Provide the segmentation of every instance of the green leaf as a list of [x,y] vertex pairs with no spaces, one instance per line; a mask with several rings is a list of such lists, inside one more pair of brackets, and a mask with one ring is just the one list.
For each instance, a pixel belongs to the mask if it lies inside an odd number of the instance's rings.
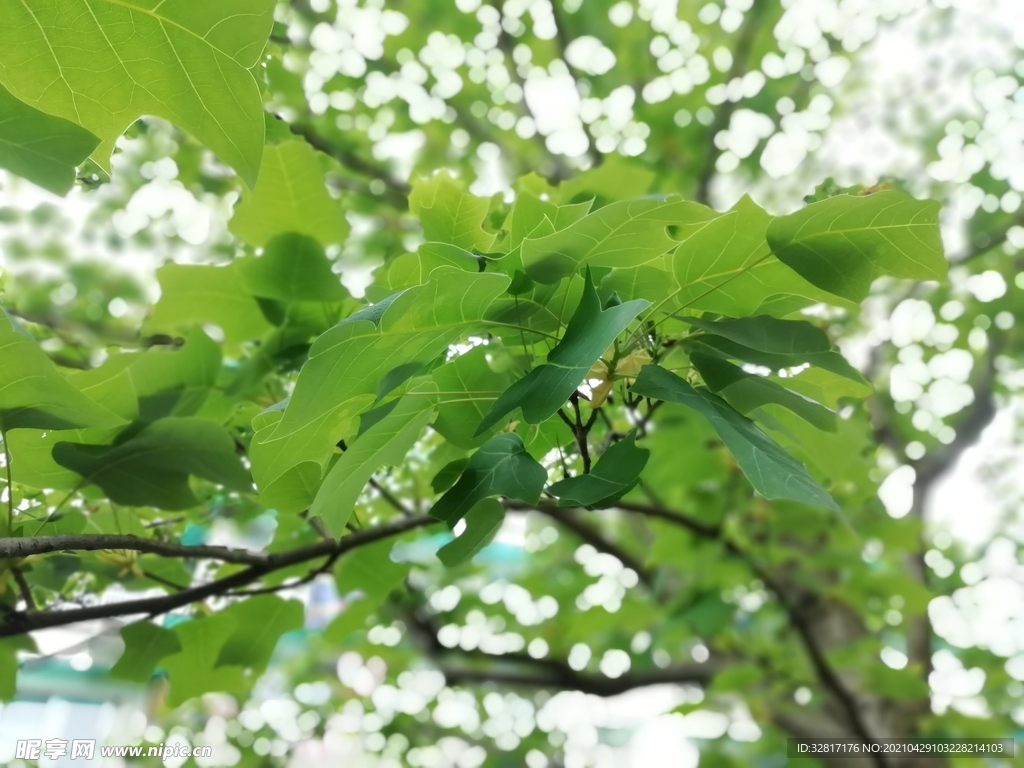
[[318,240],[324,246],[344,243],[349,231],[349,226],[339,202],[330,196],[325,185],[323,168],[318,153],[304,141],[295,139],[278,144],[269,144],[264,148],[259,177],[251,193],[244,194],[229,223],[230,232],[256,246],[266,245],[276,235],[293,232]]
[[251,481],[236,452],[234,440],[220,425],[198,418],[166,418],[153,423],[122,443],[106,446],[61,442],[54,445],[53,456],[57,463],[78,473],[85,483],[97,484],[116,503],[134,506],[153,506],[168,510],[188,509],[198,503],[189,486],[189,476],[194,475],[239,491],[251,491]]
[[378,542],[359,548],[345,555],[341,560],[335,573],[339,594],[346,595],[356,591],[362,592],[369,601],[376,603],[382,601],[405,577],[410,569],[408,564],[393,561],[390,556],[394,543],[391,539]]
[[124,420],[92,400],[73,386],[59,371],[40,346],[0,307],[0,433],[17,428],[57,430],[87,427],[109,427],[123,424]]
[[220,327],[228,344],[233,345],[260,337],[271,329],[258,304],[246,289],[242,276],[236,266],[186,265],[167,263],[157,270],[156,275],[161,287],[161,296],[144,324],[143,330],[147,333],[167,332],[174,333],[202,323],[211,323]]
[[753,314],[759,307],[770,304],[773,297],[800,296],[791,310],[830,298],[772,255],[766,240],[766,231],[771,217],[747,196],[743,196],[730,211],[696,224],[687,232],[685,240],[672,256],[671,262],[679,287],[676,300],[680,307],[738,316]]
[[121,628],[120,633],[125,645],[125,650],[111,670],[110,675],[115,678],[144,683],[149,680],[160,660],[181,650],[178,636],[170,630],[148,621],[140,621]]
[[541,283],[553,283],[574,273],[584,266],[598,267],[627,268],[656,262],[679,243],[668,235],[667,228],[703,221],[715,215],[713,211],[695,203],[680,201],[661,202],[649,200],[634,200],[613,203],[580,219],[565,229],[543,237],[526,239],[521,245],[522,258],[527,276]]
[[482,225],[488,214],[491,204],[488,199],[474,196],[464,191],[461,185],[445,173],[440,173],[427,180],[414,183],[409,200],[410,210],[419,220],[423,228],[425,240],[449,244],[473,253],[489,253],[494,246],[495,236],[483,230]]
[[115,140],[137,119],[149,114],[167,119],[195,136],[241,175],[250,186],[256,181],[265,137],[262,98],[252,72],[263,50],[273,22],[274,0],[225,0],[204,4],[181,0],[156,3],[131,0],[34,0],[30,4],[13,0],[0,0],[0,82],[18,99],[46,113],[74,121],[103,140],[98,161],[105,165]]
[[234,666],[249,668],[256,674],[262,673],[269,662],[280,638],[285,633],[303,628],[304,606],[299,600],[285,600],[275,595],[259,595],[235,603],[225,610],[235,618],[235,628],[220,649],[215,667]]
[[694,353],[691,360],[710,390],[722,396],[741,413],[745,415],[769,403],[774,403],[786,408],[819,429],[836,431],[836,415],[825,407],[785,388],[774,381],[762,376],[750,374],[718,357]]
[[400,586],[410,571],[409,563],[395,563],[389,556],[394,542],[388,539],[359,548],[343,557],[335,573],[338,592],[347,598],[345,608],[324,630],[325,639],[334,642],[342,642],[351,633],[365,628],[366,621],[393,590]]
[[827,492],[813,480],[804,466],[794,459],[749,420],[737,412],[723,400],[710,392],[696,390],[678,376],[655,365],[646,365],[631,388],[635,394],[659,400],[678,403],[696,410],[710,422],[756,490],[768,499],[783,498],[825,507],[839,512],[838,505]]
[[450,244],[437,242],[428,242],[420,245],[415,253],[404,254],[393,260],[375,274],[374,284],[368,290],[375,294],[380,292],[380,298],[401,290],[426,283],[435,269],[446,266],[469,272],[481,272],[481,259],[468,251]]
[[167,671],[170,681],[169,704],[175,707],[194,697],[210,691],[229,693],[238,691],[242,686],[244,679],[242,668],[237,666],[216,666],[221,648],[238,627],[237,616],[226,610],[205,617],[188,620],[176,625],[173,630],[178,639],[181,651],[166,658],[161,665]]
[[698,635],[704,638],[712,637],[724,628],[730,621],[736,611],[736,607],[722,600],[721,596],[716,593],[704,593],[678,613],[678,617],[689,624]]
[[644,300],[636,300],[603,310],[589,270],[586,275],[583,296],[560,341],[548,356],[546,364],[539,366],[510,387],[498,398],[476,430],[479,435],[499,422],[507,414],[520,407],[527,422],[535,425],[556,413],[580,384],[590,369],[615,339],[641,311],[650,304]]
[[509,384],[511,377],[507,371],[494,371],[488,361],[490,357],[501,352],[502,348],[498,341],[487,345],[477,346],[433,371],[432,378],[440,392],[447,393],[441,399],[433,428],[454,446],[467,449],[477,447],[485,441],[488,435],[475,435],[477,425],[481,422],[490,405]]
[[262,490],[293,467],[305,461],[315,462],[324,468],[338,441],[352,435],[358,415],[376,401],[390,373],[425,365],[478,325],[491,303],[507,289],[508,277],[488,273],[469,273],[446,267],[436,270],[428,283],[400,293],[344,320],[318,338],[310,349],[308,362],[303,366],[282,418],[271,428],[260,430],[249,451],[257,484]]
[[774,354],[791,355],[828,352],[832,347],[831,341],[823,330],[805,321],[783,320],[768,316],[758,316],[743,318],[725,318],[716,320],[694,317],[683,318],[687,323],[750,348]]
[[784,382],[785,387],[834,409],[838,408],[841,399],[864,399],[872,393],[872,387],[861,378],[854,380],[821,368],[811,367],[803,370],[793,376],[787,376]]
[[70,121],[41,112],[20,101],[0,85],[0,166],[58,195],[66,194],[75,182],[77,168],[97,147],[99,139],[88,131]]
[[0,702],[8,702],[14,699],[17,688],[17,675],[20,665],[16,654],[20,650],[25,650],[33,653],[37,651],[35,642],[28,634],[0,639]]
[[738,695],[748,694],[765,678],[765,670],[760,664],[748,662],[732,666],[715,675],[711,689],[716,694],[734,693]]
[[550,224],[552,231],[556,231],[571,225],[589,213],[591,206],[590,202],[559,206],[543,200],[527,192],[518,194],[509,215],[505,228],[509,230],[508,246],[513,249],[536,231],[546,218]]
[[445,521],[451,529],[461,519],[480,501],[489,496],[500,495],[524,501],[532,504],[537,503],[547,477],[546,470],[526,450],[522,440],[516,433],[502,433],[488,440],[472,457],[457,483],[435,503],[430,513],[433,517]]
[[459,458],[444,465],[431,480],[431,487],[435,493],[443,493],[452,487],[459,479],[469,464],[469,457]]
[[882,275],[925,280],[941,280],[946,276],[947,265],[938,229],[939,203],[931,200],[919,201],[895,189],[862,196],[840,195],[809,205],[793,214],[775,219],[768,227],[767,238],[773,252],[785,263],[815,285],[831,293],[857,302],[866,297],[873,280]]
[[436,386],[417,388],[403,396],[394,409],[357,438],[340,457],[325,478],[310,508],[310,516],[320,517],[333,536],[340,538],[343,533],[358,499],[367,483],[376,471],[386,465],[400,465],[434,414]]
[[262,256],[237,260],[234,264],[241,276],[241,281],[246,291],[253,296],[287,302],[311,301],[318,302],[340,302],[348,297],[348,293],[341,285],[339,276],[334,274],[323,248],[315,239],[297,233],[286,233],[272,238],[267,242]]
[[626,199],[644,196],[650,188],[656,174],[649,168],[616,154],[611,154],[604,158],[604,162],[588,170],[576,174],[571,178],[559,184],[555,189],[559,200],[564,203],[569,203],[575,200],[595,197],[602,201]]
[[635,447],[636,429],[625,438],[609,447],[596,463],[589,474],[583,474],[554,483],[547,490],[559,499],[559,506],[596,506],[619,498],[637,483],[650,455],[650,450]]
[[701,337],[694,345],[695,349],[725,358],[736,359],[766,367],[774,371],[797,367],[806,364],[811,364],[861,385],[867,385],[862,376],[837,350],[812,353],[783,354],[764,352],[742,345],[720,336],[709,335]]
[[468,561],[489,543],[500,529],[505,517],[504,506],[494,498],[484,498],[475,504],[465,515],[466,527],[462,534],[439,549],[436,556],[446,567],[453,567]]

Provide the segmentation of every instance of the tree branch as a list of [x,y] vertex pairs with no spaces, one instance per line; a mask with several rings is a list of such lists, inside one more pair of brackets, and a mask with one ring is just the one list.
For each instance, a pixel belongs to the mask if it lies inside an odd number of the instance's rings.
[[[346,536],[337,541],[323,541],[279,553],[266,553],[262,561],[240,571],[207,584],[190,588],[174,594],[91,606],[75,609],[27,614],[11,612],[0,621],[0,637],[6,637],[46,628],[68,625],[83,621],[135,615],[156,616],[213,596],[221,595],[254,582],[269,573],[321,557],[339,556],[354,549],[439,522],[428,516],[419,516],[412,518],[404,518]],[[6,544],[11,540],[2,540]]]
[[408,197],[412,187],[408,183],[395,177],[390,171],[371,162],[355,153],[342,149],[309,126],[297,123],[287,123],[291,133],[302,138],[313,148],[333,158],[344,167],[358,174],[382,182],[388,193],[391,204],[402,210],[408,209]]
[[[662,684],[695,684],[706,685],[722,667],[709,661],[702,664],[687,664],[660,670],[654,670],[625,674],[617,678],[577,672],[566,665],[546,665],[543,670],[502,669],[492,666],[485,668],[454,667],[442,666],[441,669],[449,685],[481,683],[494,683],[530,687],[574,690],[602,697],[614,696],[638,688]],[[502,662],[502,656],[494,656],[494,662]]]

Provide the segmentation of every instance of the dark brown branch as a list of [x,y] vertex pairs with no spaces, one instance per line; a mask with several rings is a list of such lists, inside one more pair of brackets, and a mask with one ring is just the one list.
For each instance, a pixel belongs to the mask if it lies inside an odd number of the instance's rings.
[[415,513],[404,504],[387,489],[374,479],[370,478],[369,485],[377,491],[385,501],[397,511],[406,516],[413,516]]
[[66,551],[89,551],[124,550],[177,558],[206,558],[234,564],[261,565],[270,562],[271,555],[267,553],[216,546],[192,546],[129,535],[113,534],[73,534],[0,539],[0,558],[23,558],[35,555]]
[[266,574],[321,557],[339,556],[354,549],[436,523],[435,519],[425,516],[400,519],[343,537],[340,541],[323,541],[283,552],[262,554],[263,560],[235,573],[204,585],[190,588],[174,594],[91,606],[75,609],[27,614],[15,613],[9,614],[0,621],[0,638],[51,627],[64,626],[84,621],[136,615],[156,616],[207,598],[224,594],[257,581]]
[[32,611],[38,610],[31,592],[31,587],[27,582],[21,568],[13,568],[12,572],[20,593],[26,605],[26,609]]
[[682,665],[661,670],[654,670],[625,674],[617,678],[577,672],[566,665],[546,665],[540,669],[502,669],[495,666],[503,661],[503,656],[493,656],[494,665],[483,668],[455,667],[442,666],[442,671],[449,685],[498,683],[506,685],[573,690],[604,697],[617,695],[638,688],[662,684],[695,684],[706,685],[721,669],[720,665],[711,663]]

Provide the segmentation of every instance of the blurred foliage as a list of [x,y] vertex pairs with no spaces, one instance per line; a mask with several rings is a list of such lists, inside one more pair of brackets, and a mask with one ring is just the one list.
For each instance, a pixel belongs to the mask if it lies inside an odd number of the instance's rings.
[[[91,605],[113,588],[129,590],[162,618],[108,628],[126,643],[112,675],[149,683],[151,729],[124,738],[214,745],[218,765],[606,765],[655,737],[643,719],[603,715],[592,698],[673,682],[658,722],[698,742],[703,765],[781,765],[787,736],[1020,736],[1024,689],[1018,472],[1012,453],[986,475],[1006,513],[981,549],[959,541],[925,515],[949,471],[999,413],[1014,420],[1020,378],[1024,175],[1021,53],[963,3],[592,0],[420,0],[416,2],[297,0],[260,6],[247,21],[218,26],[218,7],[166,10],[168,22],[120,4],[67,44],[78,47],[130,17],[175,31],[153,49],[157,108],[126,101],[123,89],[76,117],[69,105],[112,87],[108,73],[78,69],[59,102],[47,70],[23,64],[39,41],[14,23],[0,31],[0,99],[18,106],[0,126],[0,166],[67,196],[61,200],[10,174],[0,209],[0,373],[21,386],[0,394],[9,542],[46,536],[134,534],[154,543],[150,550],[69,548],[0,560],[0,689],[6,699],[31,642],[18,633]],[[283,557],[305,546],[321,556],[268,568],[216,552],[166,554],[215,540]],[[877,73],[887,33],[926,32],[920,66]],[[235,103],[215,77],[174,90],[222,54]],[[38,2],[41,30],[71,5],[101,7],[91,0]],[[654,362],[670,394],[630,386]],[[954,43],[968,35],[994,42],[965,62]],[[241,125],[236,147],[196,114]],[[434,508],[460,535],[414,523]],[[98,409],[77,421],[67,415],[80,394]],[[116,44],[134,51],[150,27]],[[857,228],[849,248],[832,229]],[[0,0],[5,19],[27,11]],[[46,163],[25,163],[29,143]]]

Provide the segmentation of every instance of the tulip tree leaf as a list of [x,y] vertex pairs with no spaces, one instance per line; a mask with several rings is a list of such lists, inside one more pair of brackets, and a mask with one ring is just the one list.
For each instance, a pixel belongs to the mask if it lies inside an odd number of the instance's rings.
[[160,660],[181,650],[178,636],[172,631],[148,621],[141,621],[123,627],[119,632],[125,644],[125,650],[110,672],[111,677],[143,683],[149,680]]
[[263,161],[258,179],[252,192],[244,194],[229,223],[230,232],[258,247],[267,244],[274,236],[289,232],[297,233],[318,240],[323,246],[343,243],[349,231],[349,226],[339,202],[330,196],[325,185],[324,172],[316,151],[305,142],[297,139],[277,144],[268,144],[263,151]]
[[679,244],[668,235],[667,227],[702,222],[715,215],[713,211],[695,203],[681,201],[661,202],[649,200],[634,200],[613,203],[583,217],[564,229],[538,238],[528,238],[521,243],[522,258],[527,276],[541,283],[553,283],[572,274],[584,266],[627,268],[655,262]]
[[21,428],[57,430],[87,427],[110,427],[125,423],[122,419],[85,395],[63,376],[36,341],[0,307],[0,432]]
[[672,256],[671,262],[679,287],[675,300],[682,307],[733,315],[751,314],[770,302],[772,297],[795,296],[796,308],[831,298],[772,255],[765,234],[772,218],[746,195],[727,212],[694,225],[686,233],[686,238]]
[[261,94],[251,70],[257,64],[273,25],[274,0],[220,0],[214,3],[168,0],[156,4],[139,0],[34,0],[30,3],[13,0],[0,0],[0,82],[18,99],[42,111],[77,123],[103,140],[98,161],[105,166],[114,142],[137,118],[151,114],[168,120],[189,132],[231,166],[251,186],[256,180],[263,150],[264,124]]
[[286,233],[272,238],[268,241],[261,256],[237,260],[234,264],[241,276],[241,282],[247,292],[253,296],[287,302],[309,301],[314,302],[341,302],[349,295],[341,285],[339,276],[334,273],[322,246],[313,238],[295,233]]
[[774,381],[762,376],[747,373],[737,366],[714,356],[693,353],[691,360],[710,390],[723,397],[741,413],[745,415],[766,404],[774,403],[786,408],[820,429],[831,431],[836,430],[836,414],[825,407],[783,387]]
[[650,451],[636,446],[636,431],[634,430],[624,439],[609,447],[596,463],[591,472],[562,480],[551,485],[547,490],[559,499],[559,506],[594,506],[617,500],[637,483],[650,455]]
[[116,503],[135,506],[152,506],[169,510],[187,509],[199,503],[189,487],[189,476],[194,475],[239,491],[251,491],[251,481],[236,452],[234,440],[223,427],[213,422],[194,417],[162,419],[147,426],[131,438],[112,446],[61,442],[54,445],[53,456],[57,463],[78,473],[85,482],[97,485]]
[[490,207],[490,200],[476,197],[464,191],[456,181],[446,174],[439,174],[430,179],[415,184],[409,199],[410,210],[420,220],[426,240],[449,244],[474,253],[488,253],[494,245],[495,236],[484,231],[482,226]]
[[829,493],[814,481],[803,464],[792,457],[748,419],[740,414],[721,398],[709,392],[696,390],[680,377],[656,365],[646,365],[631,388],[635,394],[658,400],[682,404],[696,411],[706,418],[718,434],[756,490],[768,499],[790,499],[839,511],[838,506]]
[[351,434],[359,414],[370,407],[381,393],[380,388],[391,372],[429,363],[481,321],[492,302],[506,290],[509,279],[499,274],[463,272],[446,266],[434,272],[426,285],[411,288],[352,316],[327,331],[314,342],[281,419],[272,426],[260,431],[250,450],[255,479],[261,489],[306,460],[325,466],[337,442]]
[[547,357],[547,362],[533,370],[506,390],[494,403],[477,429],[477,434],[483,433],[516,408],[521,408],[525,420],[533,424],[541,422],[555,413],[562,406],[581,383],[589,370],[616,338],[643,309],[651,304],[645,300],[635,300],[603,310],[589,270],[586,275],[583,296],[560,341]]
[[938,227],[939,202],[917,200],[900,191],[889,190],[867,195],[839,195],[809,205],[793,214],[775,219],[768,227],[767,238],[771,248],[778,258],[815,285],[831,293],[855,301],[865,298],[874,279],[882,275],[925,280],[943,280],[947,267]]
[[505,513],[503,505],[495,498],[484,498],[475,504],[465,515],[466,528],[459,536],[442,547],[437,553],[438,558],[446,567],[453,567],[468,561],[487,545],[493,539],[504,521]]
[[494,349],[493,345],[475,347],[435,370],[431,376],[441,392],[466,392],[463,397],[448,397],[440,404],[433,428],[452,444],[462,448],[475,448],[485,441],[486,435],[475,435],[476,428],[497,396],[508,386],[511,376],[506,372],[496,372],[490,366],[487,359]]
[[17,687],[17,676],[20,664],[17,655],[18,650],[29,651],[33,653],[37,652],[36,643],[28,634],[0,639],[0,701],[9,702],[14,698]]
[[759,351],[774,354],[786,355],[811,354],[828,352],[832,347],[831,341],[823,330],[805,321],[783,320],[768,316],[757,316],[745,318],[725,318],[716,320],[694,317],[684,318],[686,322],[707,332]]
[[156,270],[161,289],[161,299],[155,304],[143,328],[149,332],[175,332],[196,324],[213,323],[222,329],[226,343],[235,344],[260,337],[272,328],[248,290],[236,266],[188,265],[168,263]]
[[90,132],[70,121],[44,113],[20,101],[0,85],[0,167],[26,179],[51,192],[62,195],[68,192],[74,184],[76,169],[96,148],[100,140]]
[[433,416],[436,398],[431,396],[431,389],[419,389],[404,396],[390,412],[358,437],[339,458],[325,478],[310,508],[310,515],[321,518],[333,536],[340,538],[362,491],[374,473],[383,466],[400,464]]
[[215,667],[236,666],[251,668],[256,675],[265,669],[282,634],[303,628],[304,606],[299,600],[285,600],[275,595],[260,595],[232,605],[227,610],[236,620],[234,631],[228,636],[217,657]]
[[694,346],[702,351],[725,358],[736,359],[766,367],[774,371],[810,364],[828,371],[858,384],[865,384],[863,377],[837,350],[822,352],[785,354],[765,352],[748,347],[721,336],[710,335],[701,337]]
[[238,616],[228,609],[205,617],[188,620],[176,625],[173,630],[178,639],[181,650],[163,660],[161,665],[167,672],[170,683],[169,702],[172,706],[177,706],[189,699],[210,691],[227,692],[237,691],[243,684],[244,672],[241,666],[216,666],[221,649],[238,628]]
[[479,501],[490,496],[499,495],[537,504],[547,476],[546,471],[526,450],[521,438],[516,433],[502,433],[490,439],[473,455],[458,481],[435,503],[430,513],[433,517],[446,522],[451,528],[471,510]]

